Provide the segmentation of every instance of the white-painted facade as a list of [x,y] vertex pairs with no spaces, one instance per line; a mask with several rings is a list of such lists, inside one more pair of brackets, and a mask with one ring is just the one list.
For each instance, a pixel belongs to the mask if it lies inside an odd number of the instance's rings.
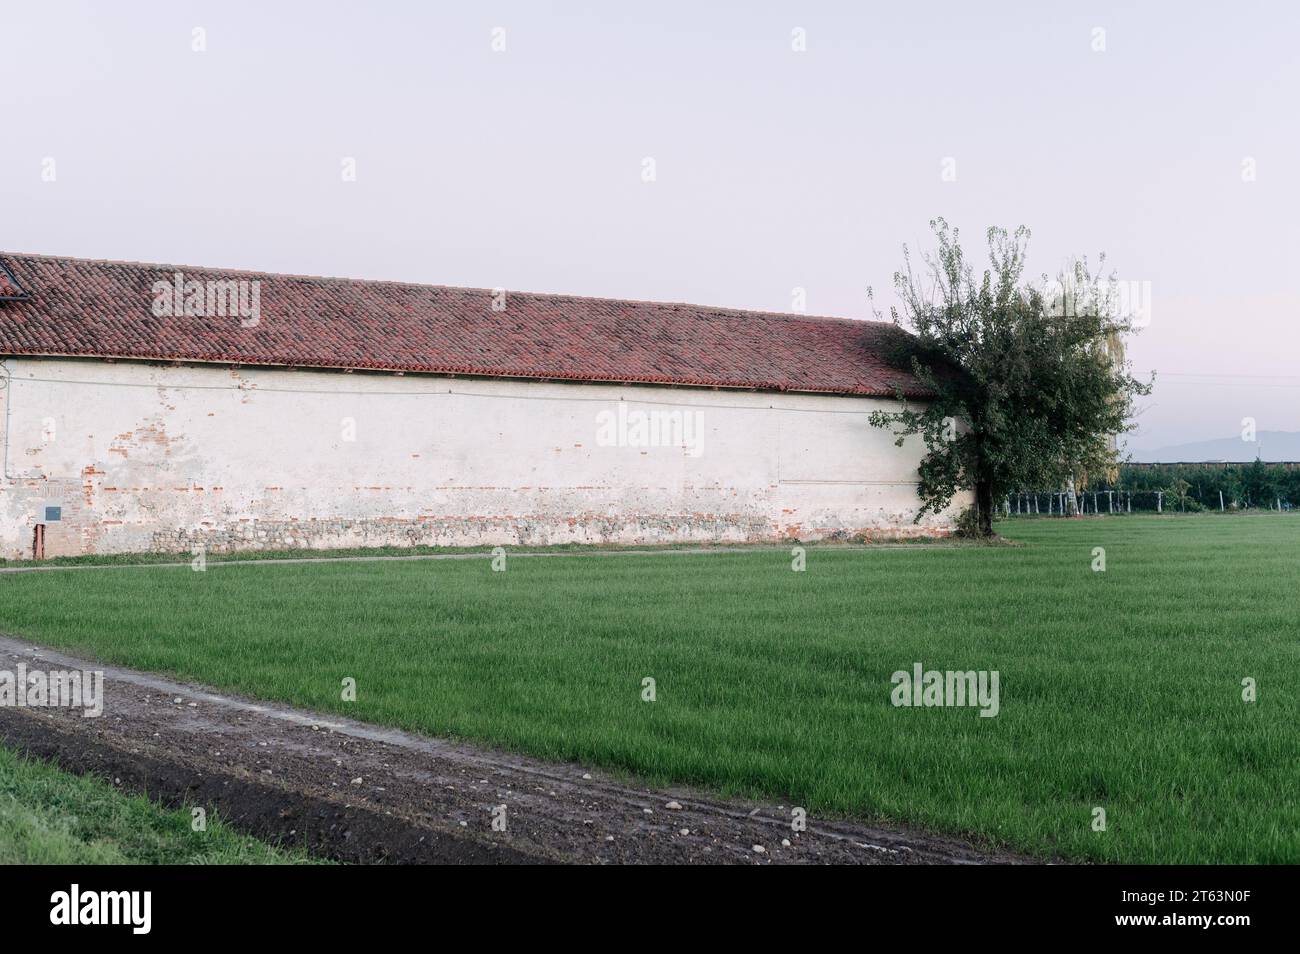
[[323,549],[358,546],[752,541],[943,533],[970,499],[959,498],[947,514],[914,524],[919,441],[897,448],[890,433],[869,426],[867,414],[894,403],[877,399],[804,394],[281,369],[22,357],[4,360],[0,397],[4,466],[0,487],[0,557],[32,558],[36,524],[43,524],[45,555],[299,547]]

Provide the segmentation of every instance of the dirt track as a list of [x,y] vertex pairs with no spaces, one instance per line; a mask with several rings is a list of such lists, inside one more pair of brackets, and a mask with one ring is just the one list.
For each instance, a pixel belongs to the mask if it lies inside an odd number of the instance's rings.
[[[806,832],[791,831],[789,806],[723,800],[683,789],[658,791],[612,780],[593,770],[489,751],[343,719],[241,699],[159,677],[79,659],[0,636],[0,669],[12,670],[22,661],[31,669],[100,669],[105,673],[104,715],[84,719],[79,710],[0,708],[0,745],[54,760],[70,771],[100,773],[125,790],[147,793],[167,804],[202,804],[218,812],[230,825],[276,844],[300,845],[314,854],[348,862],[439,863],[1015,863],[1025,859],[981,851],[960,842],[900,830],[809,818]],[[492,811],[506,804],[507,832],[492,830]]]

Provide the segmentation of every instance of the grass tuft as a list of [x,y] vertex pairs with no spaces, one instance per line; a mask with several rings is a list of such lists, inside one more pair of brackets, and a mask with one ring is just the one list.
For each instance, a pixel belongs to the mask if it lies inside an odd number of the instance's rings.
[[204,831],[193,832],[190,811],[162,809],[144,797],[125,795],[100,779],[70,775],[47,763],[21,758],[9,750],[0,749],[0,864],[284,864],[306,860],[300,854],[283,852],[232,831],[210,814]]

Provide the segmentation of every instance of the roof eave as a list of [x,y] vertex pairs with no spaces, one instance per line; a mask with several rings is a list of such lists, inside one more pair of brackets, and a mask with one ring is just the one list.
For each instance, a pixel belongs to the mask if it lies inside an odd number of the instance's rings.
[[[8,358],[126,361],[159,364],[194,364],[233,368],[248,367],[288,370],[311,370],[353,372],[397,373],[452,377],[462,376],[489,379],[513,380],[543,383],[550,381],[613,385],[625,385],[799,394],[896,400],[899,392],[895,389],[873,390],[839,390],[796,387],[779,383],[672,379],[665,377],[605,377],[551,372],[533,374],[517,371],[495,371],[455,366],[415,366],[380,363],[360,364],[311,363],[298,358],[291,362],[250,359],[233,360],[228,357],[197,355],[139,355],[112,353],[36,352],[6,352]],[[927,393],[904,389],[901,394],[907,399],[926,399]]]

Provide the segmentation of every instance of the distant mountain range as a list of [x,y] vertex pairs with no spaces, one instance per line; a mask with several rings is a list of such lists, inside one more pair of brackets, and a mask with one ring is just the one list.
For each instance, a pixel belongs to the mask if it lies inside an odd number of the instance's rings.
[[1258,431],[1254,442],[1245,441],[1240,436],[1181,444],[1151,449],[1130,448],[1129,453],[1133,461],[1147,463],[1193,462],[1251,462],[1258,458],[1266,462],[1300,461],[1300,432]]

